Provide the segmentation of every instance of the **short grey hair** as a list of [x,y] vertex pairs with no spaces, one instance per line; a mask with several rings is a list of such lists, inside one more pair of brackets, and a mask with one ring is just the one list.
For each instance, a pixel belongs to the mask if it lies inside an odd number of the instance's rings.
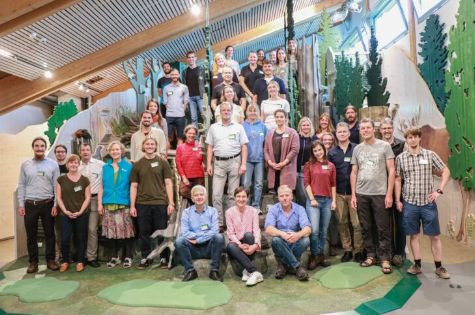
[[201,185],[197,185],[195,186],[191,189],[191,193],[190,193],[192,197],[194,196],[195,192],[200,191],[206,196],[207,195],[207,191],[205,187]]
[[339,129],[337,128],[342,127],[348,130],[348,131],[350,130],[349,125],[345,122],[340,122],[336,125],[336,129]]
[[292,189],[287,185],[281,185],[280,187],[279,185],[277,192],[279,196],[282,193],[286,192],[290,192],[291,196],[292,194]]
[[392,128],[393,126],[393,122],[391,118],[387,117],[383,118],[380,122],[380,125],[386,124],[391,125]]

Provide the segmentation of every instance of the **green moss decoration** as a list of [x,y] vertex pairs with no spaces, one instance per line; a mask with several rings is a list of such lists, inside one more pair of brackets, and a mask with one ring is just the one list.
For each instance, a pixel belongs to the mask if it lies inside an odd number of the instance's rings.
[[358,263],[352,262],[348,262],[339,264],[330,268],[326,268],[316,273],[313,278],[319,281],[325,288],[332,289],[351,289],[359,287],[383,275],[380,267],[374,266],[367,268],[361,268]]
[[445,90],[445,70],[447,63],[448,51],[446,45],[447,34],[444,31],[445,24],[440,22],[438,15],[433,14],[427,19],[425,29],[421,34],[421,42],[418,46],[421,48],[420,55],[423,59],[423,63],[418,65],[422,76],[427,84],[441,113],[444,113],[448,98],[448,94]]
[[390,94],[386,89],[387,83],[387,78],[382,78],[382,73],[381,69],[382,63],[382,59],[377,50],[378,46],[378,42],[376,38],[374,28],[371,28],[370,48],[368,65],[366,73],[366,82],[365,93],[367,98],[367,102],[369,107],[376,106],[383,106],[387,105]]
[[53,115],[48,119],[48,130],[43,133],[48,137],[51,144],[53,144],[56,138],[58,132],[61,127],[65,121],[76,115],[78,112],[77,108],[73,100],[68,101],[59,103],[54,109]]
[[20,301],[27,303],[46,302],[54,301],[63,299],[67,297],[79,288],[79,282],[75,281],[64,281],[51,277],[44,277],[42,278],[26,279],[17,281],[12,284],[7,286],[2,290],[0,291],[0,295],[14,295],[19,297]]
[[449,166],[453,178],[460,180],[465,189],[475,189],[475,130],[473,126],[475,121],[475,59],[473,55],[475,51],[475,2],[472,0],[461,0],[460,2],[456,25],[451,28],[449,35],[450,36],[449,53],[450,71],[446,73],[446,89],[450,94],[445,111],[445,117],[447,129],[450,135],[449,142],[449,146],[451,153],[449,157]]

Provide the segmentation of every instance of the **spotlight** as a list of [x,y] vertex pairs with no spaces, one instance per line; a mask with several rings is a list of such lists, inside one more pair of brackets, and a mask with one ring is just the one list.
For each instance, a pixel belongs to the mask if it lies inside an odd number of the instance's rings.
[[82,84],[79,85],[79,90],[83,91],[84,89],[84,85]]
[[201,11],[201,7],[197,4],[195,3],[194,5],[193,3],[190,9],[190,11],[193,15],[197,16],[199,15]]
[[90,89],[88,88],[84,91],[87,93],[91,92],[90,91]]
[[51,79],[53,77],[53,73],[51,71],[47,70],[44,72],[44,77],[48,79]]

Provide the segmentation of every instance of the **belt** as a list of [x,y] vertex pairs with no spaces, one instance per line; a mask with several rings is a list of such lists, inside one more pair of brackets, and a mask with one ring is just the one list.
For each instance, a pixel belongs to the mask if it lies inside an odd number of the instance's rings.
[[50,199],[40,200],[25,200],[25,203],[31,204],[36,206],[37,205],[42,205],[47,204],[54,201],[53,200],[52,198],[48,198]]
[[98,194],[97,193],[95,194],[91,194],[91,197],[97,197]]
[[219,161],[224,161],[236,158],[236,157],[240,156],[241,153],[239,153],[233,156],[227,157],[221,157],[215,156],[215,159]]

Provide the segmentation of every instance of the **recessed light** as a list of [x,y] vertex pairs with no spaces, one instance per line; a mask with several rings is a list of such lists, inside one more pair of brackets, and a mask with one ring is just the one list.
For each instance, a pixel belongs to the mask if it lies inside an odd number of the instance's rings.
[[44,72],[44,77],[48,79],[52,78],[53,77],[53,73],[51,71],[47,70]]
[[197,16],[199,15],[201,11],[201,7],[197,4],[195,3],[194,5],[193,3],[190,9],[190,11],[193,15]]

